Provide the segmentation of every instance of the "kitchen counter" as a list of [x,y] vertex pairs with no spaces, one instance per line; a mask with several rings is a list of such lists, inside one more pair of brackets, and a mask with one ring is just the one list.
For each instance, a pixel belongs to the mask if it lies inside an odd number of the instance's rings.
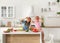
[[3,33],[1,34],[41,34],[41,32],[34,32],[28,31],[30,32],[21,31],[17,31],[19,32],[15,32]]
[[[11,27],[0,27],[0,34],[1,34],[1,43],[8,43],[9,42],[9,43],[19,43],[19,42],[24,43],[25,42],[25,43],[28,43],[28,42],[35,43],[37,42],[37,43],[42,43],[42,37],[41,37],[41,32],[32,32],[33,31],[25,32],[25,31],[17,31],[15,32],[14,30],[13,32],[5,33],[3,31],[6,30]],[[14,27],[14,29],[19,29],[20,28]],[[22,39],[24,42],[22,42]],[[17,39],[17,40],[16,40]],[[29,40],[28,39],[29,39]],[[28,40],[28,41],[27,40]]]
[[41,27],[44,28],[60,28],[60,26],[43,26],[45,27]]
[[[60,26],[43,26],[45,27],[40,27],[43,28],[60,28]],[[1,28],[12,28],[10,27],[0,27]],[[12,27],[15,28],[21,28],[19,27]]]

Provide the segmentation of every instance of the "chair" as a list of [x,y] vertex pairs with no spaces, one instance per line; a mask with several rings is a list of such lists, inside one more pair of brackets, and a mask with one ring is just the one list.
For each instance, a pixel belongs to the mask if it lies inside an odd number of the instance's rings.
[[45,42],[46,43],[54,43],[54,35],[53,34],[49,34],[49,39],[50,37],[49,41]]

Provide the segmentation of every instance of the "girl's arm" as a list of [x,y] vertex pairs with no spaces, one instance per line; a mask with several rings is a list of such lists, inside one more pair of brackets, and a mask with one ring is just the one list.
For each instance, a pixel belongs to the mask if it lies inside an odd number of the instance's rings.
[[21,21],[20,19],[20,24],[24,23],[24,19],[22,19]]

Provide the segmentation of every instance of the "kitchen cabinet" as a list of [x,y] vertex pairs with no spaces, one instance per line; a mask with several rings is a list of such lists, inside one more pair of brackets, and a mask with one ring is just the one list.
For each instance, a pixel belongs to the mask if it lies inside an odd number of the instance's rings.
[[0,43],[3,43],[3,36],[4,35],[0,34]]
[[29,32],[22,31],[14,32],[4,33],[3,31],[7,29],[8,28],[4,28],[2,29],[1,27],[1,31],[2,39],[1,37],[2,41],[1,39],[2,42],[0,43],[9,43],[7,42],[12,43],[21,43],[19,42],[24,43],[24,42],[27,43],[42,43],[42,41],[41,32],[35,32],[37,33],[33,32],[29,31]]
[[2,6],[1,9],[1,17],[4,18],[14,18],[15,16],[15,7],[13,6]]
[[1,16],[3,17],[7,17],[6,10],[7,12],[7,7],[6,6],[2,6],[1,9]]
[[57,16],[46,16],[44,19],[44,26],[51,27],[60,27],[60,16],[56,15]]
[[38,38],[40,37],[38,33],[38,35],[34,34],[27,34],[23,35],[17,34],[18,35],[14,34],[16,35],[6,35],[6,41],[7,39],[6,43],[40,43],[40,39]]
[[[36,33],[32,32],[13,32],[11,33],[2,33],[6,36],[4,37],[8,40],[4,40],[6,41],[6,43],[10,42],[11,43],[20,43],[18,42],[23,43],[42,43],[41,37],[41,33],[40,32]],[[17,39],[17,40],[16,41],[16,39]],[[28,41],[28,39],[29,39],[29,40]]]

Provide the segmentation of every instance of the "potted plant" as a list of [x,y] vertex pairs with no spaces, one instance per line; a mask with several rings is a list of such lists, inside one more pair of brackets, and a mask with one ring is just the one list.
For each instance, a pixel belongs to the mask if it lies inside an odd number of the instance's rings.
[[60,15],[60,12],[57,12],[58,15]]
[[59,0],[56,1],[59,3]]

